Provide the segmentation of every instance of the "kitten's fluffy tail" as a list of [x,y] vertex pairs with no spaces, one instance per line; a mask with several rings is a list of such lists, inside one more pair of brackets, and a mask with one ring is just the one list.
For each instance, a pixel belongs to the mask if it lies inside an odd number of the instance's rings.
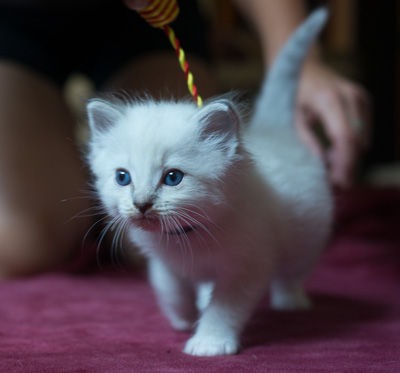
[[292,125],[294,118],[295,101],[300,74],[304,59],[308,52],[309,47],[314,41],[327,20],[328,12],[326,8],[319,8],[313,12],[299,28],[293,33],[278,54],[267,76],[264,80],[260,95],[256,103],[255,112],[252,121],[252,126],[281,125]]

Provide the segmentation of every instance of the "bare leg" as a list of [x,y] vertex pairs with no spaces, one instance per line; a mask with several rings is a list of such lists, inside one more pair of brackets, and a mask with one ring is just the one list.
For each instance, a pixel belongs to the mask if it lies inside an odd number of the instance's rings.
[[[63,101],[61,93],[55,86],[21,67],[0,60],[0,278],[29,274],[51,268],[64,263],[80,245],[89,225],[89,219],[75,219],[66,223],[73,216],[89,207],[89,199],[81,198],[87,189],[84,172],[73,139],[73,120]],[[68,202],[60,202],[67,198]]]

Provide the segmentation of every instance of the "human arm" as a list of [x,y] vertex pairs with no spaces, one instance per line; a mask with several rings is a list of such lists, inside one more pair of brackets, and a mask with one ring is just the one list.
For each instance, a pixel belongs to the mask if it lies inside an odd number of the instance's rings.
[[[305,62],[300,84],[296,112],[296,126],[301,137],[313,152],[322,157],[328,163],[330,179],[334,185],[344,188],[350,186],[353,180],[354,172],[362,152],[366,148],[369,138],[369,98],[363,88],[355,83],[340,76],[323,63],[316,44],[311,50]],[[306,7],[304,1],[298,0],[235,0],[238,7],[248,19],[259,35],[266,69],[269,67],[281,47],[295,28],[302,22],[306,15]],[[316,122],[320,122],[330,142],[330,147],[326,150],[313,134],[312,127]]]

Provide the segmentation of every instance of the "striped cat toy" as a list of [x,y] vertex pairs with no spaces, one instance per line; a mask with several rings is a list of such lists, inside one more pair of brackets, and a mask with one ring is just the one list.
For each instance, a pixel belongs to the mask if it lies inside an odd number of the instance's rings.
[[180,46],[179,40],[177,39],[173,30],[169,25],[173,21],[177,18],[179,12],[179,8],[176,0],[152,0],[147,7],[139,11],[140,16],[146,20],[151,26],[162,29],[169,39],[178,57],[181,68],[184,72],[188,88],[198,107],[202,108],[202,100],[197,92],[197,88],[194,84],[193,76],[189,69],[189,65],[185,58],[185,54],[183,50]]

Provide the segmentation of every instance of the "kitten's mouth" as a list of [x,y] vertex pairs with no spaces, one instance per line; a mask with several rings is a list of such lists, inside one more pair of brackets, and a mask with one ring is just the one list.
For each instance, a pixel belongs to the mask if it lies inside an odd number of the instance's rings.
[[[162,230],[162,226],[158,220],[153,218],[145,217],[143,216],[140,220],[135,220],[135,224],[145,230],[154,232]],[[165,234],[177,236],[190,233],[191,232],[196,230],[197,228],[195,226],[187,225],[189,226],[185,226],[172,230],[164,231]]]
[[196,230],[196,227],[191,226],[188,226],[184,227],[180,228],[182,229],[173,230],[175,231],[171,231],[165,232],[169,235],[173,235],[177,236],[179,235],[186,234],[195,230]]
[[145,230],[150,231],[159,231],[160,229],[160,224],[158,220],[153,218],[150,218],[146,216],[143,216],[139,219],[135,219],[133,220],[134,224]]
[[175,227],[175,229],[167,230],[163,230],[163,226],[157,218],[151,216],[147,216],[143,215],[138,219],[133,220],[134,224],[144,230],[152,232],[159,232],[161,231],[166,234],[169,235],[177,236],[190,233],[191,232],[197,230],[197,226],[187,225],[188,226]]

